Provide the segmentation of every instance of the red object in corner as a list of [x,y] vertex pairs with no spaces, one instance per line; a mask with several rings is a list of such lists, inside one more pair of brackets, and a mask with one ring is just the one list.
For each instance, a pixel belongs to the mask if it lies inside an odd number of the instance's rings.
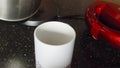
[[93,3],[87,8],[86,15],[86,19],[88,24],[90,28],[90,32],[93,38],[97,40],[102,40],[107,42],[105,43],[109,43],[115,47],[120,49],[120,5],[115,4],[113,3],[101,1],[97,1]]

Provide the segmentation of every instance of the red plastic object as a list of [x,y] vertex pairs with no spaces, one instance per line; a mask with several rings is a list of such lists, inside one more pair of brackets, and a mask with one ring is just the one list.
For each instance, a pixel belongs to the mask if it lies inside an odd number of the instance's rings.
[[120,30],[120,6],[115,4],[106,4],[106,5],[102,11],[101,10],[100,18],[103,18],[100,20],[104,20],[104,24],[105,24],[115,29],[116,29]]
[[107,42],[105,43],[108,43],[114,46],[115,47],[120,49],[120,5],[115,4],[113,3],[101,1],[97,1],[99,2],[95,2],[90,5],[87,9],[86,14],[86,19],[88,24],[90,28],[90,32],[93,38],[97,40],[102,40]]

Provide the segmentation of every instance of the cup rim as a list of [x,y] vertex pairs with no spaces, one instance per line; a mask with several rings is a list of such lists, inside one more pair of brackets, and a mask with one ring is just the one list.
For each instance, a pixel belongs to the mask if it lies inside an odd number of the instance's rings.
[[[54,46],[55,45],[60,46],[69,44],[69,43],[74,41],[76,37],[76,32],[73,27],[66,23],[58,21],[47,21],[49,22],[45,22],[37,26],[37,27],[34,31],[34,38],[35,36],[34,40],[36,37],[37,40],[43,44],[50,46]],[[71,39],[71,40],[68,41],[64,43],[60,44],[52,44],[46,43],[42,41],[38,38],[36,34],[38,29],[43,25],[48,24],[49,23],[57,23],[61,24],[66,25],[69,27],[70,27],[71,31],[72,29],[73,35]]]

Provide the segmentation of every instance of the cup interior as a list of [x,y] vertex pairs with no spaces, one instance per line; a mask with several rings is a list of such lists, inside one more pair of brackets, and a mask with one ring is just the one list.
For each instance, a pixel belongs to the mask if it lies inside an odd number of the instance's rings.
[[65,23],[54,21],[50,21],[52,22],[47,22],[40,25],[36,28],[35,33],[36,36],[39,41],[45,43],[43,44],[56,45],[61,45],[66,44],[74,39],[75,39],[75,34],[76,36],[74,29],[69,25]]

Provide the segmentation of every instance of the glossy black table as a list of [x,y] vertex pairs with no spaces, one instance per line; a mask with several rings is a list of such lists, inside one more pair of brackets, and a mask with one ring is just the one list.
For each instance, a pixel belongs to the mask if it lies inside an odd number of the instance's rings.
[[[25,23],[23,22],[18,22],[20,23],[14,22],[10,22],[0,21],[0,68],[35,68],[35,63],[34,48],[33,33],[36,26],[28,26],[21,23]],[[84,19],[57,19],[57,21],[61,21],[69,24],[76,30],[77,36],[75,44],[73,59],[71,65],[72,68],[90,68],[101,67],[99,68],[106,67],[120,67],[120,51],[114,48],[106,43],[105,43],[101,41],[97,41],[92,38],[89,32],[89,30]]]

